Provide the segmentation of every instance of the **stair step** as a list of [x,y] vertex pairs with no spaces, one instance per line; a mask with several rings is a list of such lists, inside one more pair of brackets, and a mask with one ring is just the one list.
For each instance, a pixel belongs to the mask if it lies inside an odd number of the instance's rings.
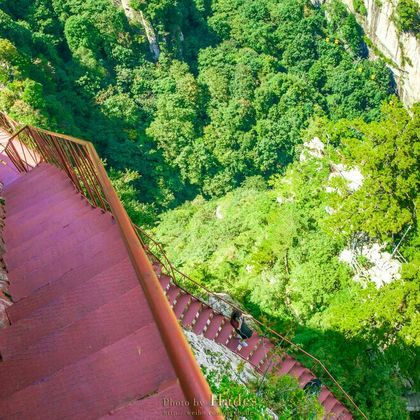
[[42,233],[33,237],[29,240],[12,249],[8,249],[5,259],[8,268],[11,272],[14,268],[25,264],[25,261],[36,258],[40,251],[40,245],[46,251],[51,247],[55,248],[57,243],[61,241],[65,241],[67,246],[72,247],[107,229],[113,222],[111,215],[107,213],[104,214],[101,209],[92,209],[79,217],[74,219],[70,222],[47,229]]
[[4,187],[4,191],[6,190],[7,186],[13,184],[13,182],[14,182],[19,179],[20,175],[20,174],[6,167],[2,167],[0,170],[0,181],[3,185]]
[[191,327],[192,324],[200,310],[202,305],[199,301],[198,301],[194,299],[193,300],[184,316],[183,315],[182,323],[184,327]]
[[22,319],[29,318],[33,312],[44,306],[75,288],[86,282],[91,278],[101,274],[121,261],[127,258],[127,252],[121,239],[117,239],[106,247],[99,248],[94,255],[95,264],[92,264],[92,260],[85,261],[85,263],[81,264],[66,272],[60,277],[38,289],[25,298],[21,299],[8,308],[7,312],[12,324]]
[[243,346],[238,352],[243,358],[248,359],[249,355],[255,350],[256,350],[259,345],[261,341],[261,339],[258,335],[254,333],[252,337],[248,339],[244,340],[248,345],[249,346]]
[[21,176],[21,174],[17,172],[7,155],[0,153],[0,182],[2,182],[4,186],[4,190]]
[[182,293],[178,298],[176,303],[173,308],[173,310],[177,319],[180,319],[181,316],[188,307],[189,304],[192,298],[188,293]]
[[234,334],[234,329],[230,323],[228,319],[226,321],[218,335],[216,336],[215,341],[220,344],[225,345],[226,345],[227,341],[229,340],[230,336]]
[[64,181],[69,181],[68,177],[58,169],[50,165],[42,163],[28,173],[25,173],[20,179],[7,189],[7,193],[8,199],[14,202],[22,199],[23,198],[44,197],[48,195],[48,187]]
[[[51,282],[77,267],[88,263],[93,264],[98,264],[97,255],[102,251],[106,251],[108,246],[114,242],[119,242],[124,248],[118,228],[112,224],[109,229],[97,235],[69,250],[65,243],[57,244],[57,247],[46,255],[42,255],[36,262],[32,264],[33,270],[29,272],[23,269],[29,267],[26,263],[24,268],[19,268],[9,273],[10,286],[9,291],[15,301],[19,300],[29,295],[39,288]],[[60,264],[56,263],[60,260]]]
[[0,399],[29,385],[39,379],[50,376],[54,372],[131,334],[153,321],[153,317],[140,286],[137,286],[125,294],[89,313],[83,318],[42,338],[31,346],[13,355],[13,359],[2,362],[0,369],[0,382],[2,386],[0,390]]
[[236,353],[238,352],[238,348],[240,340],[237,336],[236,332],[234,332],[234,334],[230,341],[228,342],[227,347],[227,348]]
[[[155,272],[158,278],[159,277],[160,277],[162,273],[162,269],[161,265],[157,262],[153,262],[152,265]],[[147,254],[149,258],[152,262],[153,258],[153,257],[148,251]]]
[[210,323],[210,324],[204,333],[204,336],[209,339],[213,340],[219,332],[219,328],[222,327],[222,326],[226,319],[223,315],[219,315],[217,314],[215,315],[214,315]]
[[301,374],[298,379],[299,383],[302,388],[311,380],[315,378],[315,376],[309,370],[309,369],[304,368],[304,370]]
[[325,386],[322,386],[321,392],[318,398],[319,402],[322,403],[332,394]]
[[27,188],[23,185],[27,182],[32,183],[32,182],[36,183],[40,173],[47,169],[50,166],[44,163],[40,163],[39,165],[28,173],[24,172],[20,172],[20,177],[6,187],[5,190],[7,192],[19,191],[21,189],[25,190]]
[[171,306],[173,306],[176,300],[181,293],[181,289],[179,289],[179,287],[174,284],[171,284],[166,294],[167,296],[167,298]]
[[9,214],[17,214],[21,212],[28,212],[33,207],[39,207],[40,203],[44,203],[53,201],[57,195],[74,190],[73,184],[71,182],[68,178],[63,178],[60,173],[54,173],[48,177],[40,177],[42,181],[43,192],[34,192],[28,189],[26,193],[18,194],[14,197],[9,190],[5,196],[6,200],[6,209]]
[[343,419],[346,414],[350,414],[349,413],[347,409],[344,405],[339,402],[334,406],[334,417],[338,419]]
[[[164,290],[165,293],[168,290],[169,286],[171,283],[171,278],[168,276],[164,274],[159,274],[161,275],[158,275],[159,280],[163,290]],[[155,272],[157,273],[156,270]]]
[[[32,203],[28,203],[24,204],[22,208],[18,212],[9,210],[8,202],[7,197],[5,197],[6,209],[6,214],[7,226],[13,226],[16,228],[18,227],[21,221],[29,220],[30,218],[34,217],[34,215],[42,213],[45,217],[53,215],[50,210],[53,206],[65,200],[72,195],[76,195],[76,191],[70,186],[65,189],[54,194],[43,200],[36,200]],[[12,214],[14,218],[12,222],[8,216]]]
[[83,318],[86,314],[115,299],[129,290],[138,286],[138,281],[130,260],[126,259],[102,272],[101,273],[62,291],[59,296],[31,313],[30,318],[23,319],[0,331],[0,350],[3,360],[10,360],[17,354],[44,336],[77,320]]
[[29,240],[34,236],[39,234],[45,231],[69,222],[82,215],[93,208],[78,192],[71,192],[65,199],[50,206],[48,213],[44,212],[40,212],[29,215],[22,219],[12,220],[13,215],[7,216],[6,223],[3,235],[8,249],[11,249]]
[[263,338],[259,346],[251,356],[249,359],[250,363],[255,366],[259,366],[261,362],[266,356],[274,347],[274,346],[268,339],[264,338]]
[[200,335],[210,323],[213,315],[213,310],[209,307],[205,306],[207,307],[203,307],[196,321],[193,326],[193,330],[195,334]]
[[115,407],[132,400],[136,399],[140,400],[148,395],[151,390],[158,389],[160,384],[175,379],[175,374],[155,325],[149,325],[101,350],[86,357],[21,390],[0,401],[0,411],[3,417],[9,419],[44,418],[47,412],[49,419],[85,419],[102,417]]
[[50,214],[47,215],[45,212],[29,213],[20,218],[13,214],[7,215],[7,222],[4,231],[4,237],[7,238],[7,243],[9,247],[13,247],[17,244],[13,240],[18,241],[17,243],[25,242],[33,236],[38,234],[51,226],[68,222],[75,219],[85,211],[92,207],[84,197],[74,190],[73,192],[68,194],[66,198],[51,205],[48,209]]
[[289,356],[286,356],[282,363],[281,364],[279,371],[280,376],[281,375],[288,374],[291,370],[298,362]]
[[[32,272],[46,266],[54,261],[57,266],[57,261],[61,261],[61,257],[67,257],[73,249],[78,249],[81,245],[76,235],[68,237],[64,235],[57,240],[55,244],[47,243],[39,244],[34,256],[30,255],[24,261],[11,265],[9,261],[8,267],[8,271],[11,279],[16,278],[20,278],[23,274]],[[107,214],[101,221],[99,220],[100,212],[98,209],[92,209],[87,216],[92,220],[94,226],[98,226],[98,231],[87,240],[91,240],[97,236],[103,236],[106,240],[107,231],[112,230],[114,222]],[[95,214],[91,214],[96,212],[97,216],[92,218]],[[82,243],[86,243],[88,241],[83,241],[82,237]]]
[[288,372],[288,374],[295,377],[295,378],[299,378],[305,371],[306,367],[305,369],[299,362],[296,362],[292,369]]
[[335,405],[338,404],[338,400],[331,394],[322,404],[326,413],[330,413]]
[[273,372],[277,372],[280,368],[282,361],[281,357],[277,354],[275,354],[269,353],[266,357],[263,363],[260,365],[258,370],[263,374],[271,373]]

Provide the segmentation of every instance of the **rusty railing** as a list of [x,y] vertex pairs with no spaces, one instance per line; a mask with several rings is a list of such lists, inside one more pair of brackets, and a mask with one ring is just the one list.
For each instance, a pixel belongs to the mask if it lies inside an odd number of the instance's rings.
[[210,406],[212,399],[210,388],[205,380],[172,310],[162,290],[158,279],[150,261],[125,210],[112,186],[105,169],[93,145],[89,142],[26,125],[20,125],[3,113],[0,113],[0,127],[12,135],[4,150],[19,172],[30,172],[38,163],[47,162],[65,171],[77,191],[87,198],[90,204],[112,214],[119,228],[140,284],[144,292],[163,341],[185,396],[192,407],[196,401],[210,404],[202,409],[197,418],[208,419],[223,418],[218,408]]

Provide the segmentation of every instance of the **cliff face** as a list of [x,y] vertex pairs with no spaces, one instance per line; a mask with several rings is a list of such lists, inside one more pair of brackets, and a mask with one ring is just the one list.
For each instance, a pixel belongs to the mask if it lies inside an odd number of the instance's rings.
[[[393,21],[392,16],[398,0],[363,0],[367,11],[365,16],[355,13],[358,20],[367,35],[375,46],[390,62],[398,87],[399,95],[404,103],[409,106],[416,102],[420,101],[420,43],[413,34],[405,33],[399,33]],[[342,0],[351,12],[355,12],[352,0]],[[420,4],[420,0],[416,1]]]
[[130,0],[114,0],[114,3],[119,7],[121,6],[128,20],[135,23],[141,24],[149,43],[149,47],[155,61],[159,58],[160,54],[160,50],[156,35],[154,30],[151,24],[145,17],[141,11],[139,12],[133,9],[130,4]]

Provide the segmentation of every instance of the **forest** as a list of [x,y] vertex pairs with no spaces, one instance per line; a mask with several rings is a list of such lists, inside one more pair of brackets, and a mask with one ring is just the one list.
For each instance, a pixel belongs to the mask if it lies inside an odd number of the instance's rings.
[[[319,7],[306,0],[131,0],[128,13],[117,0],[0,0],[0,109],[21,122],[91,140],[103,158],[112,181],[133,221],[153,233],[162,242],[174,265],[214,291],[228,293],[250,313],[284,333],[323,361],[361,408],[372,419],[408,418],[404,396],[419,389],[419,282],[420,238],[418,229],[420,130],[420,104],[408,109],[399,101],[393,76],[383,59],[369,59],[368,42],[356,19],[339,0],[332,0]],[[363,250],[377,246],[400,264],[400,270],[391,280],[379,285],[370,278],[374,265]],[[400,6],[400,29],[418,33],[418,10],[414,2],[403,0]],[[354,187],[345,177],[352,170],[361,181]],[[351,264],[343,256],[346,251],[353,254]]]

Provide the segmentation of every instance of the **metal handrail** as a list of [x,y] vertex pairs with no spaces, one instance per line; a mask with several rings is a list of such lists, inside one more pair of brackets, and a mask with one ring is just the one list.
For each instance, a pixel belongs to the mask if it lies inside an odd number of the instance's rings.
[[[130,220],[112,185],[97,153],[92,143],[82,140],[25,125],[13,134],[10,138],[5,149],[6,153],[20,172],[29,172],[32,168],[29,157],[36,163],[48,162],[64,170],[77,190],[85,196],[93,205],[111,213],[117,223],[139,282],[145,294],[161,337],[185,396],[192,408],[199,401],[202,405],[196,418],[205,419],[222,419],[223,417],[218,407],[210,405],[212,400],[211,390],[201,371],[188,343],[166,298],[162,291],[158,278]],[[7,131],[19,125],[4,114],[0,114],[0,125]]]
[[[282,341],[287,343],[299,352],[310,358],[315,364],[317,364],[328,377],[363,418],[367,419],[367,417],[350,396],[341,386],[322,362],[316,357],[309,353],[286,337],[264,324],[250,314],[245,314],[262,329],[268,331]],[[149,234],[139,227],[136,226],[137,231],[153,243],[158,248],[159,252],[166,262],[169,267],[167,268],[169,275],[177,286],[182,288],[177,281],[175,273],[179,274],[182,277],[200,288],[210,295],[230,306],[232,309],[241,311],[243,313],[243,309],[213,292],[203,285],[182,272],[172,265],[171,261],[167,256],[162,245]],[[149,250],[147,251],[160,261],[158,257]],[[161,263],[164,268],[166,264]]]

